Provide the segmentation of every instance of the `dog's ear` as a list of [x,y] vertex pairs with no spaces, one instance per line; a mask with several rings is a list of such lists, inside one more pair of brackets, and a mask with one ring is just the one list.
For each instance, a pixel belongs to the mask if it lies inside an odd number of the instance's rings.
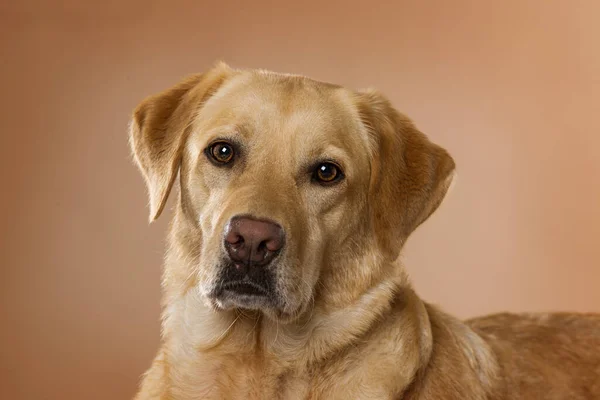
[[232,71],[225,63],[220,63],[206,73],[189,76],[175,86],[161,93],[149,97],[142,101],[136,108],[130,123],[129,136],[131,148],[136,162],[144,177],[148,189],[150,205],[150,222],[159,217],[166,203],[168,196],[177,174],[181,160],[183,148],[192,120],[203,104],[221,85],[231,75]]
[[393,259],[397,258],[402,246],[410,234],[436,210],[444,198],[454,176],[455,163],[446,150],[431,142],[424,134],[419,131],[409,119],[395,110],[387,99],[375,91],[370,90],[358,93],[357,105],[360,117],[369,134],[369,138],[372,145],[372,166],[369,199],[373,223],[378,243],[386,255]]

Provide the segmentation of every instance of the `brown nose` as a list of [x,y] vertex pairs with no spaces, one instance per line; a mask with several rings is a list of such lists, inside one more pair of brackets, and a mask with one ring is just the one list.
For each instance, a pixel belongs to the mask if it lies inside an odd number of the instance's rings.
[[238,269],[247,268],[251,265],[265,265],[269,263],[282,248],[284,244],[284,232],[280,225],[270,221],[256,219],[249,217],[235,217],[230,220],[225,230],[224,245],[230,257]]

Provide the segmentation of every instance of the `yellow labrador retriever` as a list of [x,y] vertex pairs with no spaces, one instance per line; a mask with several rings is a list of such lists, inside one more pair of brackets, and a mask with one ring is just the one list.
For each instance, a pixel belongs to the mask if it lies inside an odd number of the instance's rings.
[[220,63],[206,73],[194,75],[166,91],[144,100],[135,110],[130,129],[130,145],[149,189],[151,221],[161,214],[173,185],[179,188],[165,262],[162,345],[135,399],[329,399],[546,399],[600,399],[600,316],[579,314],[499,315],[462,322],[427,304],[415,294],[397,257],[407,237],[437,209],[452,181],[455,165],[448,153],[431,141],[376,91],[356,91],[299,76],[256,70],[236,70]]

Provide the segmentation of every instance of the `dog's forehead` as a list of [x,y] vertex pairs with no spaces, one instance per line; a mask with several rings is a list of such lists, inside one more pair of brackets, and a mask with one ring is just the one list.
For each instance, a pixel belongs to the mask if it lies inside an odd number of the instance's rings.
[[237,125],[243,127],[246,133],[253,136],[268,135],[266,136],[297,134],[317,140],[326,138],[333,139],[341,139],[350,132],[360,128],[356,110],[352,102],[352,92],[339,86],[316,81],[300,76],[288,75],[253,71],[240,74],[229,79],[204,105],[199,116],[208,125]]

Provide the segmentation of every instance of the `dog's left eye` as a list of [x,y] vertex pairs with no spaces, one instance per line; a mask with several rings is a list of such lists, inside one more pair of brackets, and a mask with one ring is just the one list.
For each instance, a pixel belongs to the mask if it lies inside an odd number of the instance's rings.
[[228,164],[233,160],[234,156],[234,149],[232,145],[226,142],[218,142],[213,144],[207,148],[206,152],[209,157],[214,163],[223,164]]
[[313,174],[313,180],[317,181],[318,183],[326,185],[331,184],[337,182],[343,178],[343,174],[340,168],[336,164],[329,162],[323,162],[318,165]]

